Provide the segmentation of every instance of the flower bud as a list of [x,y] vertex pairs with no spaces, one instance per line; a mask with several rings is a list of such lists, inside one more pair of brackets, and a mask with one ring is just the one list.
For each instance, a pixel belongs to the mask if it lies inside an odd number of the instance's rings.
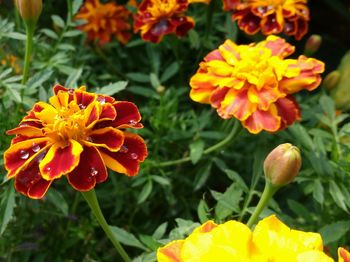
[[264,170],[265,176],[269,182],[273,185],[278,186],[283,186],[290,183],[297,176],[301,166],[301,161],[302,163],[300,152],[298,148],[289,143],[285,143],[278,146],[273,150],[269,153],[264,162]]
[[325,88],[325,89],[329,91],[335,88],[337,85],[339,81],[340,77],[340,72],[336,70],[335,70],[326,75],[326,76],[323,81],[323,85]]
[[35,24],[37,21],[41,13],[42,9],[42,0],[15,0],[15,3],[20,14],[24,21],[28,24],[28,23]]
[[308,56],[312,55],[313,54],[318,51],[322,42],[322,37],[319,35],[314,34],[309,37],[305,45],[305,49],[304,54]]

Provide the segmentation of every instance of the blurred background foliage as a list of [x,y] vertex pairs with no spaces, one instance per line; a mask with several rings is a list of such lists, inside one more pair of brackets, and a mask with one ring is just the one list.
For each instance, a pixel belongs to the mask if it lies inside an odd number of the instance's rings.
[[[311,94],[300,93],[297,98],[302,108],[302,121],[279,133],[253,135],[244,130],[236,140],[221,150],[205,155],[202,150],[225,138],[232,128],[233,120],[221,120],[210,106],[195,103],[190,100],[188,82],[203,57],[227,38],[244,44],[263,38],[259,36],[252,38],[239,31],[228,13],[221,11],[221,2],[215,2],[216,11],[210,27],[206,26],[207,5],[196,4],[190,7],[189,14],[196,20],[196,26],[184,39],[168,36],[159,44],[144,43],[136,34],[125,47],[114,40],[102,48],[86,44],[84,34],[76,29],[77,22],[69,20],[65,1],[44,1],[44,9],[35,34],[35,47],[30,79],[25,87],[20,84],[24,50],[24,27],[15,12],[11,1],[2,1],[0,5],[0,134],[0,154],[8,148],[11,137],[5,136],[5,131],[16,126],[27,110],[38,100],[47,100],[52,94],[51,88],[56,82],[71,87],[86,85],[88,90],[115,96],[119,100],[132,101],[139,106],[145,128],[138,131],[148,143],[149,156],[137,177],[131,178],[111,172],[108,182],[97,186],[97,195],[107,219],[135,261],[155,261],[154,250],[171,239],[182,238],[201,222],[211,219],[220,222],[230,219],[246,221],[255,205],[263,187],[262,162],[269,151],[280,143],[290,142],[300,147],[303,157],[302,171],[295,182],[279,191],[264,215],[274,212],[291,227],[321,233],[330,253],[334,254],[337,246],[350,246],[350,129],[348,109],[336,103],[337,92],[343,92],[341,98],[350,99],[349,61],[344,60],[339,70],[341,77],[327,86],[331,93],[323,85]],[[5,179],[6,174],[1,161],[0,214],[0,261],[115,261],[116,253],[89,211],[80,194],[67,185],[65,180],[57,181],[42,201],[33,201],[15,193],[11,182]],[[350,48],[350,18],[348,1],[334,0],[311,1],[309,5],[311,14],[309,34],[320,34],[323,40],[321,47],[313,56],[326,63],[326,74],[337,69],[342,58]],[[159,163],[178,159],[190,156],[191,161],[173,166],[163,166]],[[307,36],[299,43],[291,38],[287,40],[297,46],[295,56],[302,53]],[[74,0],[73,13],[79,9],[82,0]]]

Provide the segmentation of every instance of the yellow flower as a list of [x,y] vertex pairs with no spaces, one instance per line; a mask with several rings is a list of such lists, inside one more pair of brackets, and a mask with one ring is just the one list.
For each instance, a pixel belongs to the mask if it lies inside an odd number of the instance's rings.
[[13,55],[8,54],[5,58],[1,60],[1,64],[5,66],[9,66],[13,69],[16,74],[20,74],[22,70],[17,57]]
[[[220,225],[215,224],[213,221],[209,221],[193,231],[193,233],[184,240],[176,240],[158,249],[157,254],[158,262],[212,262],[216,261],[225,262],[317,262],[330,262],[334,261],[323,252],[322,237],[317,233],[300,231],[291,229],[281,222],[276,216],[272,215],[260,221],[253,232],[245,225],[236,221],[229,221]],[[349,254],[345,249],[340,249],[340,253],[343,259]],[[338,260],[341,262],[349,262],[346,260]]]

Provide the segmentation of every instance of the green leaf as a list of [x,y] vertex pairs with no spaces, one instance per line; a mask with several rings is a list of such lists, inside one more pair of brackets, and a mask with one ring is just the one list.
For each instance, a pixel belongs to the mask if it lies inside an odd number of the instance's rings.
[[194,191],[196,191],[200,189],[206,182],[210,174],[211,169],[212,165],[212,162],[210,161],[205,164],[206,165],[201,166],[197,173],[195,178],[194,181]]
[[313,193],[313,197],[316,201],[322,205],[323,205],[324,201],[324,189],[322,184],[319,179],[315,180],[313,185],[314,187]]
[[26,35],[21,33],[15,32],[11,32],[5,35],[9,38],[11,38],[17,40],[25,41],[26,39]]
[[16,206],[15,201],[15,192],[12,183],[9,183],[6,190],[2,196],[1,199],[2,197],[0,208],[0,236],[3,234],[10,220],[12,219],[14,207]]
[[139,237],[143,244],[144,244],[153,251],[156,251],[159,247],[163,245],[163,244],[159,242],[156,240],[151,236],[140,234]]
[[75,87],[77,82],[81,75],[83,71],[83,68],[79,68],[77,69],[72,71],[72,72],[67,79],[65,85],[67,87]]
[[206,200],[201,199],[197,208],[197,213],[199,220],[202,224],[209,220],[209,208],[205,201]]
[[43,101],[47,101],[48,97],[47,91],[41,86],[39,88],[39,100]]
[[8,88],[7,90],[10,94],[10,96],[14,99],[11,99],[17,102],[17,103],[21,103],[22,101],[20,93],[16,90],[12,88]]
[[110,96],[114,95],[119,92],[123,90],[127,87],[128,83],[127,81],[121,81],[111,84],[105,86],[100,89],[99,92],[105,95],[109,95]]
[[226,18],[227,37],[227,38],[235,42],[237,40],[238,32],[238,28],[236,22],[232,20],[231,15],[230,13],[227,13]]
[[68,205],[62,194],[57,191],[53,189],[51,189],[46,193],[49,202],[50,202],[59,210],[66,216],[68,215]]
[[155,73],[151,73],[150,75],[150,79],[151,85],[155,88],[159,87],[161,85],[160,80],[159,80],[157,75]]
[[149,180],[143,187],[143,188],[139,196],[138,197],[138,202],[136,203],[140,204],[144,202],[148,197],[152,191],[153,185],[152,180]]
[[72,15],[75,15],[77,13],[81,6],[83,2],[83,0],[74,0],[72,6]]
[[121,228],[114,226],[110,226],[111,229],[116,238],[123,244],[129,246],[135,247],[148,251],[148,248],[143,244],[132,234]]
[[50,78],[53,72],[54,71],[48,70],[44,70],[37,73],[29,79],[27,83],[26,82],[27,88],[28,89],[35,89],[42,85],[42,84]]
[[127,78],[136,82],[145,83],[149,83],[150,81],[150,76],[148,74],[140,73],[136,73],[132,72],[127,74],[126,75]]
[[56,26],[61,27],[59,28],[63,28],[65,27],[65,23],[62,18],[56,15],[52,15],[51,18]]
[[189,31],[188,34],[191,47],[191,48],[198,49],[199,49],[200,45],[200,39],[199,35],[196,30],[193,29]]
[[249,191],[249,189],[245,182],[239,174],[235,171],[228,169],[225,170],[226,175],[233,181],[238,183],[236,184],[239,184],[244,191],[247,192]]
[[298,141],[305,147],[309,150],[312,150],[313,148],[313,142],[310,136],[307,132],[305,128],[301,125],[297,123],[293,124],[295,125],[289,126],[288,130],[292,133],[292,134],[297,141]]
[[335,242],[341,239],[350,229],[350,221],[339,221],[325,226],[320,229],[319,232],[322,236],[323,242],[324,245],[328,245],[333,242]]
[[63,37],[68,37],[66,38],[70,37],[74,37],[82,34],[82,32],[78,30],[72,30],[68,31],[64,33],[63,32]]
[[190,144],[190,158],[192,163],[195,164],[199,161],[202,156],[204,149],[205,144],[204,144],[203,140],[197,139],[199,140],[197,140]]
[[50,38],[57,40],[58,39],[58,35],[52,30],[44,28],[45,29],[41,29],[40,32],[41,32]]
[[160,82],[163,83],[165,82],[175,75],[179,70],[179,66],[177,62],[173,62],[170,66],[168,66],[161,76],[160,78]]
[[342,193],[342,192],[336,183],[332,180],[331,179],[329,186],[330,193],[333,199],[337,205],[345,211],[348,212],[348,210],[345,204],[346,201],[344,196]]
[[152,175],[151,178],[156,182],[164,186],[169,186],[170,184],[170,180],[168,178],[160,176],[154,175]]
[[164,235],[166,231],[168,224],[168,222],[165,222],[163,223],[159,226],[158,227],[154,232],[152,236],[153,238],[157,239],[161,239]]

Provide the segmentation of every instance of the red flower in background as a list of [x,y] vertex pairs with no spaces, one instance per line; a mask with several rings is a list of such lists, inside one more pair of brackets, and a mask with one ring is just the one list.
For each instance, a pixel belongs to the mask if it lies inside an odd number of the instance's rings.
[[143,40],[158,43],[161,41],[164,35],[175,33],[178,36],[182,36],[186,35],[188,31],[194,27],[194,22],[192,18],[185,15],[184,12],[188,9],[188,4],[187,0],[143,0],[139,6],[138,11],[134,18],[134,33],[140,31]]
[[233,0],[224,0],[224,10],[229,10],[233,11],[232,19],[237,21],[240,28],[248,34],[254,34],[260,31],[265,35],[284,33],[288,35],[294,35],[297,40],[299,40],[308,32],[309,10],[306,4],[307,4],[307,0],[249,0],[245,1]]
[[285,42],[284,39],[274,36],[269,36],[266,40],[256,44],[244,45],[238,45],[228,40],[217,49],[209,53],[200,64],[198,71],[190,80],[191,91],[190,96],[195,101],[212,105],[223,119],[233,118],[239,119],[249,132],[256,134],[264,130],[271,132],[275,132],[283,129],[300,119],[300,109],[292,94],[304,89],[311,91],[318,87],[321,81],[320,73],[324,72],[324,63],[315,59],[301,56],[297,59],[284,59],[294,52],[294,47]]
[[75,19],[80,20],[84,20],[87,22],[82,25],[78,26],[78,29],[87,33],[88,41],[97,41],[101,46],[111,41],[112,36],[115,36],[122,44],[126,44],[130,40],[131,36],[130,29],[131,31],[131,26],[129,21],[131,14],[124,6],[120,6],[113,2],[104,4],[102,4],[97,0],[86,0],[76,16],[75,15]]
[[8,178],[15,178],[15,187],[17,191],[31,198],[38,199],[43,197],[53,181],[63,176],[67,176],[69,182],[77,191],[88,191],[94,188],[96,184],[103,182],[108,178],[107,167],[117,172],[131,176],[135,176],[139,170],[139,163],[144,161],[147,155],[147,149],[143,139],[138,135],[122,130],[126,128],[142,128],[141,117],[137,108],[133,103],[124,101],[115,101],[113,97],[86,92],[84,86],[77,90],[69,89],[57,84],[54,88],[54,96],[50,98],[50,104],[42,102],[37,102],[20,123],[18,127],[8,131],[8,135],[17,135],[12,140],[10,148],[4,154],[5,167],[8,172]]

